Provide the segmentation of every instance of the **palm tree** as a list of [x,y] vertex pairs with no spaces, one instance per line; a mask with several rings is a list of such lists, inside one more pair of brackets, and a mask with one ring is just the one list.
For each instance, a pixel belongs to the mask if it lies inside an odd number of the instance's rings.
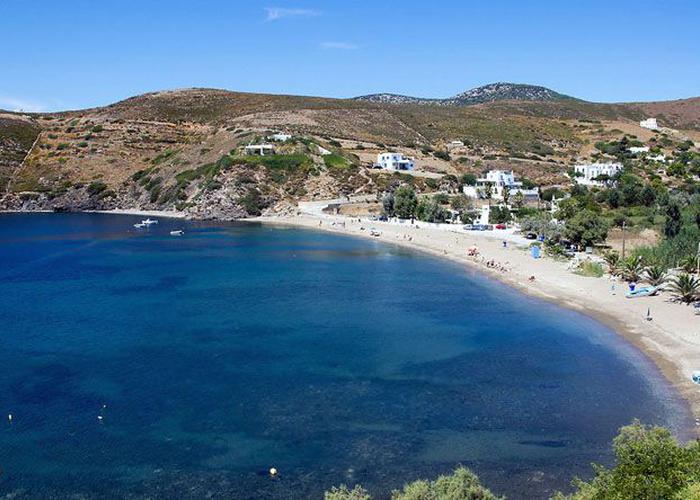
[[616,276],[619,272],[620,256],[617,251],[612,250],[607,252],[603,255],[603,259],[604,259],[608,267],[608,271],[611,276]]
[[510,190],[509,186],[505,185],[507,186],[503,186],[502,193],[502,198],[505,205],[507,206],[509,202],[510,198]]
[[688,304],[695,302],[700,297],[700,280],[687,273],[682,273],[672,282],[671,289],[675,297],[682,302]]
[[621,275],[629,282],[635,281],[634,282],[640,281],[644,268],[641,256],[631,256],[622,261]]
[[694,256],[687,256],[679,261],[679,267],[687,273],[692,273],[696,270],[697,266],[697,258]]
[[648,283],[653,286],[658,287],[662,286],[668,279],[665,268],[657,264],[656,265],[648,266],[645,270],[645,278]]

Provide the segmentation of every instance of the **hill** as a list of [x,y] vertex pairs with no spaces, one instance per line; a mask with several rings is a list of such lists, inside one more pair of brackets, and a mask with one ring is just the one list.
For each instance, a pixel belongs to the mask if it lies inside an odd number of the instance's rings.
[[353,100],[389,104],[424,104],[444,106],[462,106],[478,104],[489,102],[510,100],[519,101],[553,101],[568,100],[573,98],[556,92],[550,89],[540,86],[502,82],[498,82],[471,89],[451,97],[443,99],[434,99],[413,97],[396,94],[385,93],[360,96]]
[[[375,194],[398,182],[412,182],[419,191],[434,190],[440,186],[439,176],[478,172],[486,168],[508,168],[545,186],[566,182],[565,172],[576,159],[596,154],[594,143],[618,139],[625,134],[645,142],[655,134],[638,126],[638,119],[657,115],[662,125],[684,130],[673,133],[700,141],[700,99],[653,103],[607,104],[591,103],[562,95],[540,86],[493,84],[449,98],[457,104],[410,101],[389,104],[370,99],[347,99],[244,93],[213,89],[185,89],[150,93],[127,99],[105,107],[57,113],[0,115],[0,190],[4,193],[0,208],[23,209],[85,209],[106,208],[181,209],[199,217],[232,218],[268,210],[284,210],[300,199],[334,197],[340,194]],[[419,172],[412,176],[391,175],[366,168],[381,150],[395,149],[416,158]],[[242,156],[242,147],[279,130],[292,132],[294,140],[277,146],[281,154],[264,160]],[[455,149],[448,145],[456,139],[465,144]],[[326,157],[320,154],[319,146],[334,153]]]

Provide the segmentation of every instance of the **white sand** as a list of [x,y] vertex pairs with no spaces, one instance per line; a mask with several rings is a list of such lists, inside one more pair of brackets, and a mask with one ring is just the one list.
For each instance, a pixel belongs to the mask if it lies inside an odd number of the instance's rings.
[[[672,302],[669,293],[662,293],[657,296],[632,299],[625,299],[626,283],[615,282],[615,293],[610,289],[613,282],[606,278],[592,278],[575,275],[567,269],[567,264],[548,258],[533,259],[523,247],[510,242],[504,249],[501,240],[475,232],[454,232],[437,229],[418,223],[420,227],[354,219],[338,216],[299,215],[290,217],[259,217],[251,220],[272,224],[292,225],[375,239],[408,247],[475,267],[527,293],[544,298],[585,313],[609,325],[648,355],[688,401],[696,417],[700,419],[700,387],[692,383],[691,375],[694,370],[700,370],[700,316],[696,316],[692,307]],[[493,259],[508,271],[487,268],[486,262]],[[467,249],[473,245],[479,249],[480,257],[467,257]],[[369,236],[370,227],[382,231],[379,237]],[[646,320],[647,308],[651,311],[652,321]],[[527,279],[534,275],[534,283]]]

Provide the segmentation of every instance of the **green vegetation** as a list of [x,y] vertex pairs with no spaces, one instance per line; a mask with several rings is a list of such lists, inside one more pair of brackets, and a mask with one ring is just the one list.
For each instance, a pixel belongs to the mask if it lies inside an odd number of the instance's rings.
[[[402,489],[393,491],[391,495],[391,500],[497,500],[497,497],[481,484],[477,476],[466,467],[458,467],[451,475],[442,475],[433,481],[419,480],[406,484]],[[325,500],[371,500],[371,496],[359,484],[351,490],[345,486],[334,488],[325,493]]]
[[351,165],[348,160],[342,156],[334,153],[326,155],[323,156],[324,163],[327,167],[332,169],[335,168],[346,168]]
[[599,278],[604,275],[604,271],[603,267],[599,262],[595,262],[588,260],[584,260],[579,264],[577,268],[574,272],[579,275],[587,277],[592,277]]
[[584,246],[590,246],[605,241],[608,231],[608,226],[606,222],[594,212],[589,209],[584,209],[577,212],[567,220],[564,234],[572,243]]
[[675,298],[683,303],[688,304],[695,302],[700,298],[700,279],[687,273],[683,273],[676,277],[671,283],[671,291]]
[[[615,465],[610,468],[593,464],[594,478],[587,482],[575,478],[572,483],[575,491],[570,494],[556,493],[552,500],[698,500],[700,496],[700,442],[694,441],[686,445],[680,445],[668,429],[654,426],[646,426],[637,421],[622,428],[613,442],[613,450],[616,458]],[[407,484],[400,490],[396,490],[391,493],[392,500],[494,500],[498,497],[481,484],[477,476],[464,467],[458,467],[453,474],[440,476],[435,481],[419,480]],[[371,496],[362,486],[356,485],[351,489],[346,486],[335,487],[325,493],[325,500],[371,500]]]
[[107,185],[101,181],[94,181],[87,186],[87,191],[90,196],[96,196],[100,194],[107,189]]
[[157,155],[152,161],[152,165],[156,166],[163,163],[172,158],[179,153],[179,150],[173,149],[167,149],[167,150]]
[[623,428],[613,442],[613,448],[616,458],[616,465],[609,469],[602,466],[594,466],[595,477],[589,482],[578,480],[572,482],[577,491],[571,495],[558,494],[554,498],[558,500],[593,500],[618,499],[622,500],[651,499],[690,499],[699,497],[688,496],[700,486],[700,445],[695,441],[683,447],[675,440],[669,430],[658,427],[650,427],[637,422]]
[[393,205],[393,209],[390,214],[403,219],[409,219],[414,217],[415,212],[418,202],[414,189],[409,186],[399,186],[394,192],[393,196],[394,200]]

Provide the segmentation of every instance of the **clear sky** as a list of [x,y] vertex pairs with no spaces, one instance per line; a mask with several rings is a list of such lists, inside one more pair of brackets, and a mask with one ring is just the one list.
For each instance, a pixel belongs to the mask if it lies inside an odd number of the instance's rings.
[[184,87],[210,87],[255,92],[347,97],[383,91],[426,97],[446,97],[480,85],[498,81],[539,84],[576,97],[603,102],[673,99],[700,95],[700,0],[621,0],[599,1],[557,0],[413,1],[334,0],[330,1],[144,0],[0,0],[0,108],[33,111],[71,109],[103,105],[143,92]]

